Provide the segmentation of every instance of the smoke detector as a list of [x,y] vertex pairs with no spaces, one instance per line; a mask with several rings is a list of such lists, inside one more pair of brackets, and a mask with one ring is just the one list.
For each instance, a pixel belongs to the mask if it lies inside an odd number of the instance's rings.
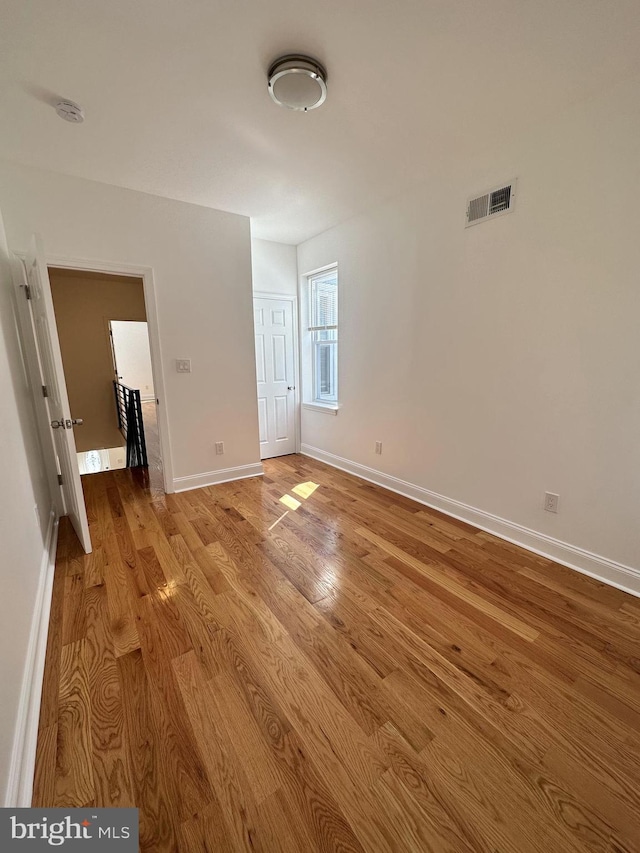
[[299,111],[307,111],[317,108],[325,101],[327,92],[325,70],[321,64],[308,56],[291,54],[278,58],[272,64],[268,73],[268,87],[269,93],[274,102],[288,109]]
[[84,121],[84,112],[79,105],[71,101],[66,100],[62,100],[56,103],[55,108],[57,115],[68,122],[76,123],[80,123]]

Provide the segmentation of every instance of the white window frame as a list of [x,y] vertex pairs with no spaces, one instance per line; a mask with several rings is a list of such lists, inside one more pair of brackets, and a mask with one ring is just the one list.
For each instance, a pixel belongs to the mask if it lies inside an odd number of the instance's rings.
[[[332,271],[338,271],[338,263],[333,263],[306,273],[301,280],[302,297],[301,302],[303,307],[301,337],[303,343],[302,353],[303,400],[302,405],[304,409],[337,415],[339,407],[339,329],[340,325],[339,316],[339,308],[340,298],[338,293],[337,325],[329,327],[311,326],[312,306],[312,283],[315,278],[323,276]],[[321,400],[317,393],[317,384],[318,378],[316,360],[316,343],[313,339],[313,333],[319,331],[326,331],[330,329],[336,329],[335,357],[336,363],[335,373],[336,395],[336,400]]]

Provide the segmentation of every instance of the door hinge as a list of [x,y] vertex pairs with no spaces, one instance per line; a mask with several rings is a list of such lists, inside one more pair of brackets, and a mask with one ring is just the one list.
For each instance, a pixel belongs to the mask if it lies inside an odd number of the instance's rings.
[[42,391],[43,397],[47,398],[49,396],[47,387],[46,385],[42,385]]
[[31,300],[32,296],[31,293],[31,289],[30,285],[26,284],[25,286],[24,284],[25,290],[25,295],[27,300]]
[[63,484],[63,478],[61,474],[58,474],[57,477],[58,483],[61,487]]

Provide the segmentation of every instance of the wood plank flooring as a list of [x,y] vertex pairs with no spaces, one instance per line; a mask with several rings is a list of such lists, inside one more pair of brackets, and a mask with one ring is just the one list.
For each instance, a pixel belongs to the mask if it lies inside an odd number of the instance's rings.
[[265,476],[175,495],[163,495],[160,485],[124,469],[83,478],[95,552],[84,557],[68,524],[61,527],[40,723],[34,806],[138,806],[143,851],[260,851],[294,853],[313,851],[434,851],[544,853],[640,850],[640,601],[423,506],[299,455],[266,461]]

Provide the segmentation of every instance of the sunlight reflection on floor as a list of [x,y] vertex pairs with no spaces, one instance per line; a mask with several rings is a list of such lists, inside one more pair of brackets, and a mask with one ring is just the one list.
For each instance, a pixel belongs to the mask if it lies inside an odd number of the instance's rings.
[[[295,511],[301,506],[301,502],[292,497],[290,494],[284,494],[279,500],[289,509],[279,517],[268,529],[270,531],[288,514],[289,510]],[[290,490],[305,500],[313,494],[320,485],[309,481],[295,486]]]

